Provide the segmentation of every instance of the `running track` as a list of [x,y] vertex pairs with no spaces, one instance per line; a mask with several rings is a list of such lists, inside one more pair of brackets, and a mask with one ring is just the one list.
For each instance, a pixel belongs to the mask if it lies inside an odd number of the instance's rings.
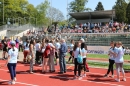
[[[15,85],[13,86],[130,86],[129,83],[130,85],[130,73],[126,73],[126,77],[127,81],[125,82],[123,81],[119,82],[115,82],[114,78],[109,77],[107,78],[103,78],[103,76],[106,72],[106,69],[96,68],[90,68],[90,72],[88,74],[87,72],[87,77],[86,77],[81,80],[73,80],[73,66],[67,66],[67,70],[68,69],[66,74],[59,75],[58,72],[59,72],[59,68],[60,67],[56,66],[56,70],[58,70],[54,73],[50,73],[44,74],[41,73],[41,67],[35,66],[34,68],[35,72],[34,74],[30,74],[28,73],[29,67],[29,65],[22,64],[18,63],[17,68],[17,81]],[[8,81],[10,78],[10,74],[9,76],[8,69],[5,67],[1,67],[0,70],[0,85],[3,86],[11,86],[9,85],[8,85]],[[4,65],[5,62],[4,61],[0,61],[0,64],[3,65]],[[115,77],[116,79],[116,76]]]

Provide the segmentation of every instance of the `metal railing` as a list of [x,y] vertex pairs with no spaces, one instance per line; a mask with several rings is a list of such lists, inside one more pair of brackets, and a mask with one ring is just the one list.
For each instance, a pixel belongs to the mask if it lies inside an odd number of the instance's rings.
[[70,40],[72,40],[72,39],[76,41],[78,41],[82,38],[84,38],[86,43],[88,44],[86,45],[93,46],[110,46],[110,42],[112,41],[116,42],[121,41],[125,47],[130,47],[130,33],[73,33],[69,34],[65,33],[60,35],[62,36],[61,37],[66,39],[68,44],[69,42],[70,44]]

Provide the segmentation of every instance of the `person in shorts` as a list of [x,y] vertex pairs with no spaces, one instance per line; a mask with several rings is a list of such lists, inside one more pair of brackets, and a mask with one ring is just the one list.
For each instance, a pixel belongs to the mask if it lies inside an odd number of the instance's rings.
[[6,35],[2,41],[1,41],[3,45],[3,60],[7,59],[6,58],[6,55],[8,51],[7,46],[7,38]]

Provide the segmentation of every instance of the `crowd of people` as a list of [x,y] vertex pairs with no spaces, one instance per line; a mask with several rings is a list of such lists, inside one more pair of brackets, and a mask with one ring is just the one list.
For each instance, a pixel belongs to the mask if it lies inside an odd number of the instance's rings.
[[[35,30],[31,30],[24,34],[24,36],[34,36],[36,37],[46,35],[46,36],[50,34],[53,36],[55,36],[59,38],[61,38],[62,34],[64,33],[119,33],[130,32],[130,25],[128,24],[120,23],[116,22],[112,23],[111,22],[109,23],[102,24],[100,23],[89,23],[81,24],[77,25],[77,24],[73,26],[71,25],[64,25],[61,27],[57,25],[57,26],[52,25],[52,26],[47,28],[45,27],[40,28],[42,29]],[[67,39],[72,38],[70,37],[71,35],[69,34],[64,37],[67,37]],[[102,35],[100,36],[106,36],[104,35],[100,34]],[[82,35],[84,34],[80,34]]]
[[[12,41],[9,38],[7,42],[7,37],[6,37],[2,40],[3,46],[3,60],[7,59],[7,60],[6,64],[9,70],[11,78],[11,82],[10,80],[9,84],[15,84],[16,78],[16,68],[17,60],[19,57],[19,51],[23,51],[24,58],[23,61],[25,63],[29,63],[30,65],[30,74],[33,74],[35,69],[33,68],[34,64],[41,66],[41,72],[43,73],[52,72],[50,73],[56,72],[55,69],[55,65],[59,65],[60,69],[59,74],[63,74],[67,72],[66,66],[66,62],[65,58],[67,54],[67,52],[70,53],[70,56],[68,60],[68,63],[70,63],[71,58],[74,65],[74,79],[78,79],[80,80],[84,77],[86,77],[86,72],[89,72],[89,68],[87,62],[87,46],[85,43],[84,39],[82,38],[78,41],[71,40],[71,42],[69,46],[67,46],[66,41],[65,39],[52,38],[52,39],[46,37],[41,40],[33,38],[33,37],[29,39],[27,38],[25,42],[16,38],[16,40]],[[120,82],[120,70],[122,71],[123,77],[123,81],[126,81],[125,74],[123,67],[124,60],[123,58],[124,52],[125,52],[121,42],[115,42],[117,43],[112,42],[110,43],[111,47],[109,51],[109,67],[107,73],[103,76],[106,77],[107,77],[110,71],[112,72],[112,76],[114,79],[114,71],[113,66],[115,62],[116,66],[117,76],[116,82]],[[8,55],[6,58],[6,53],[8,53]],[[48,68],[49,66],[49,70],[47,70]],[[83,69],[83,73],[82,71]],[[77,73],[78,71],[78,75]],[[57,60],[54,60],[55,59]]]

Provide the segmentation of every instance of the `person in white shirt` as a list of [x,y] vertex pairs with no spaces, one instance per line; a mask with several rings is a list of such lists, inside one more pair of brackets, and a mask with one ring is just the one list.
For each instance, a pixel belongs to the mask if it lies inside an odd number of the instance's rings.
[[104,77],[108,77],[108,75],[110,72],[111,70],[112,76],[111,76],[113,79],[114,75],[114,71],[113,66],[115,62],[115,57],[112,53],[116,50],[115,44],[116,43],[112,42],[110,43],[111,47],[109,50],[109,54],[108,52],[109,58],[109,66],[107,72],[104,76]]
[[85,43],[81,43],[81,54],[83,58],[83,65],[84,73],[82,77],[86,77],[86,65],[87,53],[87,47]]
[[42,60],[40,65],[38,66],[42,66],[44,61],[43,54],[45,50],[46,47],[45,40],[43,37],[41,45],[41,51],[40,49],[42,56],[41,60],[42,58]]
[[22,50],[23,53],[23,43],[22,39],[20,39],[19,46],[19,52]]
[[74,54],[74,79],[76,79],[77,77],[77,69],[78,67],[78,79],[81,80],[82,79],[81,72],[81,64],[78,63],[77,58],[81,50],[80,46],[80,42],[76,42],[74,46],[73,52]]
[[121,42],[117,42],[116,44],[118,49],[117,50],[115,54],[116,58],[115,56],[115,61],[117,74],[117,79],[114,79],[118,82],[120,82],[120,70],[121,70],[123,77],[123,81],[126,81],[125,74],[123,67],[124,59],[123,60],[124,52],[124,48],[122,47],[122,43]]
[[69,54],[70,52],[70,58],[69,56],[68,63],[69,63],[72,57],[72,63],[74,61],[73,50],[74,44],[74,40],[71,40],[71,43],[69,47],[70,51]]
[[36,57],[35,61],[36,59],[36,64],[38,64],[40,59],[40,55],[42,58],[41,53],[41,46],[40,41],[37,41],[36,46],[35,44],[36,50]]
[[5,65],[7,65],[11,78],[11,81],[10,79],[9,84],[15,84],[16,78],[16,66],[17,62],[18,50],[15,46],[16,45],[15,41],[11,41],[10,44],[12,48],[8,51],[8,59]]
[[24,57],[23,62],[27,62],[27,56],[29,53],[29,40],[27,39],[25,44],[24,42],[24,53],[23,51]]
[[128,47],[125,49],[125,53],[126,55],[130,55],[130,49]]
[[59,61],[59,50],[61,45],[58,39],[56,39],[55,48],[56,48],[55,53],[56,61],[56,65],[58,65]]

